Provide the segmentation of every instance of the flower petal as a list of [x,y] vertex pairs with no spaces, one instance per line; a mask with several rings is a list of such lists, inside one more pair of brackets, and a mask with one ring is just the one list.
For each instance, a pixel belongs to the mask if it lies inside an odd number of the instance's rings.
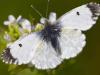
[[16,20],[14,16],[13,15],[9,15],[8,18],[11,23],[12,23]]
[[4,21],[4,25],[8,25],[12,22],[9,21]]
[[22,16],[21,15],[17,18],[16,22],[20,22],[22,20]]
[[31,31],[31,24],[27,19],[23,19],[21,23],[22,28],[28,30],[30,33]]

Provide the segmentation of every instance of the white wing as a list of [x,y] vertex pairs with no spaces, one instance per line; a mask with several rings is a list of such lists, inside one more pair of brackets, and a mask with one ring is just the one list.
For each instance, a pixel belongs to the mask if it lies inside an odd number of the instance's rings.
[[31,63],[35,65],[36,68],[41,69],[50,69],[55,68],[60,64],[62,60],[60,56],[58,56],[56,52],[52,46],[51,47],[51,43],[49,43],[47,44],[46,42],[42,41],[38,44],[40,45],[38,46],[36,51],[34,55]]
[[27,36],[22,39],[20,39],[16,41],[11,45],[7,48],[6,48],[4,53],[2,55],[2,60],[3,58],[4,62],[9,63],[14,63],[19,65],[22,64],[26,64],[30,62],[33,57],[33,54],[37,45],[38,45],[39,40],[40,42],[39,35],[38,37],[36,33],[33,33]]
[[68,59],[74,57],[80,53],[85,45],[86,41],[85,43],[85,35],[80,32],[82,31],[78,30],[64,29],[62,29],[61,36],[59,39],[61,48],[62,56],[60,56],[64,59]]
[[22,39],[20,39],[15,42],[10,46],[7,48],[6,49],[4,53],[2,54],[2,58],[5,63],[9,63],[12,64],[12,63],[20,65],[22,64],[26,64],[30,63],[34,65],[35,65],[36,68],[41,69],[45,69],[54,68],[61,63],[62,60],[60,56],[58,56],[56,52],[52,46],[51,47],[51,42],[50,44],[45,42],[41,39],[40,38],[38,34],[37,33],[33,33],[29,35]]
[[90,29],[93,25],[94,24],[95,24],[97,19],[98,19],[99,14],[100,16],[100,5],[95,3],[88,3],[90,4],[86,4],[76,8],[63,15],[63,16],[59,18],[57,22],[64,27],[72,29],[77,29],[85,31],[86,30]]

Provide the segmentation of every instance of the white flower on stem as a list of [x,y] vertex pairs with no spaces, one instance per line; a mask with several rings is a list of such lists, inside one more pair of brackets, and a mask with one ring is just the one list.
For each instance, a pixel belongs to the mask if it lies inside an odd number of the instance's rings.
[[16,19],[13,15],[9,15],[8,18],[8,20],[6,21],[4,21],[4,25],[21,25],[23,31],[24,30],[28,30],[26,31],[31,32],[31,22],[30,24],[29,20],[21,18],[23,17],[21,16],[20,16]]

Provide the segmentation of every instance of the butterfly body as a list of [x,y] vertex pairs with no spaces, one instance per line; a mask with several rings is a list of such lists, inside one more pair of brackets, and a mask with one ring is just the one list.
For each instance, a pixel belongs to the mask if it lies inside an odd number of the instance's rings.
[[86,44],[86,40],[85,42],[86,37],[85,36],[82,32],[83,31],[85,31],[89,29],[95,24],[97,19],[100,14],[100,5],[95,3],[89,3],[84,5],[83,5],[72,10],[67,13],[66,13],[58,19],[56,19],[56,13],[51,13],[49,17],[49,19],[43,18],[40,19],[40,24],[44,25],[44,28],[40,31],[38,32],[34,32],[25,37],[21,39],[19,39],[13,43],[13,44],[6,48],[5,52],[1,56],[4,62],[9,63],[9,62],[12,63],[20,65],[23,64],[28,64],[30,63],[36,67],[36,68],[41,69],[51,69],[55,68],[65,59],[69,59],[74,57],[78,55],[82,50]]
[[50,42],[54,49],[57,50],[58,54],[62,53],[61,52],[58,38],[60,37],[61,27],[62,26],[56,25],[47,25],[40,33],[40,38],[41,36],[42,40],[46,41],[47,43]]

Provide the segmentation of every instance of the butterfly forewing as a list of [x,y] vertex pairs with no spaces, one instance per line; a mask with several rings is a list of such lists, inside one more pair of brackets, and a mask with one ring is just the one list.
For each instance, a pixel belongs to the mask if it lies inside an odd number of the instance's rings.
[[97,19],[98,19],[98,17],[100,14],[100,5],[95,3],[88,3],[90,4],[86,4],[76,8],[66,13],[58,19],[57,23],[61,24],[63,27],[70,29],[78,29],[84,31],[89,29],[95,24]]
[[[40,40],[39,37],[37,36],[37,33],[34,33],[27,36],[22,39],[20,39],[14,42],[13,44],[8,47],[9,48],[9,52],[10,54],[14,59],[17,59],[15,61],[11,63],[15,63],[16,64],[16,63],[20,65],[20,64],[26,64],[30,62],[32,58],[36,47],[37,45],[39,40]],[[5,58],[3,58],[3,59],[5,62],[9,62],[12,61],[12,59],[11,60],[9,58],[10,56],[8,55],[8,59],[9,59],[9,61],[5,60]],[[6,49],[4,54],[2,56],[3,56],[7,54],[6,52],[8,51],[8,49]],[[6,54],[5,53],[6,53]],[[16,62],[15,62],[16,61]]]

